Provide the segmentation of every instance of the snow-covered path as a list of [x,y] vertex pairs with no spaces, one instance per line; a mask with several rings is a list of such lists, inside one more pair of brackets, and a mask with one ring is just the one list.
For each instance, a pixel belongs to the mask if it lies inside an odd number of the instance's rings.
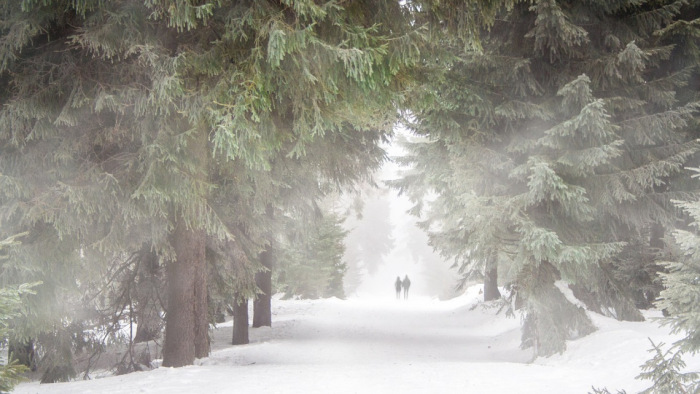
[[[256,344],[215,353],[206,363],[234,362],[239,365],[262,364],[308,364],[312,365],[323,364],[347,365],[369,363],[388,363],[399,365],[417,362],[459,362],[466,361],[483,362],[508,361],[525,362],[530,358],[529,353],[516,351],[519,341],[519,323],[513,318],[507,326],[501,323],[501,317],[477,313],[468,315],[441,303],[424,300],[404,302],[385,301],[381,302],[326,300],[322,302],[307,301],[307,309],[300,318],[289,323],[276,322],[275,329],[281,323],[287,338]],[[499,324],[488,327],[487,319],[498,320]]]
[[[404,301],[392,300],[360,300],[276,301],[273,305],[273,328],[251,329],[251,345],[230,347],[231,323],[223,324],[213,333],[212,355],[193,366],[178,369],[158,368],[152,371],[93,380],[47,385],[25,383],[16,388],[17,393],[297,393],[438,393],[461,392],[487,393],[587,393],[592,386],[609,388],[613,392],[624,387],[630,394],[647,387],[649,383],[635,380],[639,365],[647,358],[648,335],[669,343],[669,337],[652,323],[622,323],[596,316],[600,331],[570,344],[570,352],[529,363],[532,352],[519,349],[519,319],[509,319],[483,307],[471,308],[478,296],[473,289],[470,293],[457,299],[445,302],[423,299]],[[691,368],[700,369],[700,356],[688,362]]]

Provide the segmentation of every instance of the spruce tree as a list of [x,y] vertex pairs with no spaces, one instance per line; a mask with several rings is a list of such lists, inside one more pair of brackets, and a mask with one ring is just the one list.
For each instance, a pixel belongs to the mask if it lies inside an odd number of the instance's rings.
[[[10,321],[22,310],[20,296],[28,290],[25,288],[18,288],[2,287],[0,290],[0,341],[4,344],[9,340],[11,335],[10,328]],[[19,361],[13,351],[7,351],[8,359],[3,358],[0,363],[0,392],[4,393],[12,391],[13,387],[23,379],[23,373],[29,369]]]
[[687,364],[681,359],[684,351],[679,349],[663,351],[664,343],[655,344],[653,341],[650,341],[652,345],[650,352],[655,355],[643,365],[641,367],[643,371],[637,378],[652,381],[653,385],[639,394],[687,393],[697,393],[700,388],[700,374],[696,372],[683,372]]
[[687,196],[688,188],[677,181],[684,165],[696,155],[699,145],[687,132],[699,109],[687,86],[693,75],[692,66],[670,67],[673,40],[663,36],[663,29],[679,20],[684,2],[586,2],[544,0],[526,4],[521,3],[504,13],[482,37],[482,50],[468,50],[452,44],[452,60],[447,68],[437,67],[416,92],[405,126],[417,136],[403,162],[410,166],[401,180],[392,183],[416,202],[415,212],[424,215],[423,227],[429,232],[431,244],[446,257],[453,258],[465,278],[487,277],[498,267],[498,280],[510,287],[518,305],[524,306],[523,346],[534,346],[536,355],[549,355],[565,349],[565,340],[589,333],[595,328],[582,308],[571,303],[564,293],[572,291],[591,309],[623,320],[641,320],[626,283],[619,280],[620,257],[655,224],[670,226],[677,217],[669,199]]
[[[8,342],[17,341],[16,336],[21,336],[21,332],[16,332],[12,327],[12,321],[18,316],[27,312],[22,303],[22,299],[29,294],[33,294],[32,287],[38,286],[39,282],[34,284],[22,284],[18,286],[8,286],[4,284],[0,288],[0,342],[4,347]],[[0,392],[4,393],[12,391],[15,385],[23,379],[23,373],[29,368],[18,360],[17,356],[12,350],[8,350],[8,360],[3,360],[0,364]],[[4,249],[8,249],[18,244],[17,238],[25,234],[21,234],[0,240],[0,266],[7,258]]]
[[343,241],[346,233],[341,226],[342,221],[335,215],[328,212],[321,212],[319,217],[315,218],[311,221],[292,217],[288,217],[287,230],[287,236],[284,241],[284,252],[279,261],[280,266],[277,278],[277,284],[279,291],[284,293],[286,297],[316,298],[327,297],[333,297],[344,298],[342,282],[346,267],[342,260],[345,248]]
[[[672,233],[676,243],[675,253],[671,256],[677,260],[662,263],[666,271],[660,274],[664,287],[656,304],[661,309],[665,311],[667,315],[661,324],[670,326],[672,333],[680,333],[685,334],[679,341],[673,344],[678,350],[679,354],[700,352],[700,333],[698,329],[700,325],[700,275],[700,238],[697,234],[697,228],[700,221],[700,201],[674,201],[692,220],[688,229],[677,229]],[[690,168],[696,173],[692,176],[697,179],[700,168]]]

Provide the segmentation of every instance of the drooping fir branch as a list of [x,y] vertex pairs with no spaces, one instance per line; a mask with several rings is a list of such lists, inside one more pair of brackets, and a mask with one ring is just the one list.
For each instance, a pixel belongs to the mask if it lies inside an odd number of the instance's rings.
[[681,350],[676,350],[672,347],[664,352],[663,348],[665,343],[655,343],[649,339],[653,348],[648,351],[655,355],[641,366],[643,372],[638,375],[636,379],[647,380],[651,380],[653,385],[640,393],[646,394],[667,393],[695,393],[700,387],[698,383],[699,373],[695,372],[683,372],[686,366],[681,356],[684,352]]

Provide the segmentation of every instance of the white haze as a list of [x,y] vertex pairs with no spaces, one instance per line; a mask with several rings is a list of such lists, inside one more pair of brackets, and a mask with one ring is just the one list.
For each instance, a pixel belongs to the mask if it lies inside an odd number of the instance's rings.
[[[348,297],[373,298],[395,297],[394,283],[397,276],[403,277],[407,275],[411,280],[410,295],[444,299],[454,297],[458,276],[450,267],[452,263],[444,260],[429,246],[426,234],[416,226],[417,218],[407,213],[412,205],[406,196],[399,196],[397,192],[386,187],[384,181],[398,178],[399,166],[392,161],[388,161],[377,175],[378,189],[364,189],[362,198],[364,205],[361,218],[351,217],[345,222],[345,228],[350,232],[346,240],[346,261],[350,267],[350,271],[345,290]],[[391,238],[391,247],[384,254],[352,253],[359,249],[368,249],[374,242],[381,244],[385,237]],[[402,149],[394,144],[386,147],[390,157],[403,155]],[[388,222],[390,233],[386,233],[387,225],[383,222]],[[382,245],[376,245],[375,249],[382,250]],[[396,130],[399,135],[403,134],[402,130]]]

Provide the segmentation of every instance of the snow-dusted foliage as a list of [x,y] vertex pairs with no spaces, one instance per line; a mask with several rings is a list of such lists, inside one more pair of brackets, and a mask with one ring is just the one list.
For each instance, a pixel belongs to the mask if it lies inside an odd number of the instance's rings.
[[638,307],[650,307],[659,290],[657,256],[664,249],[663,234],[678,220],[678,211],[670,201],[698,193],[697,185],[688,184],[682,168],[693,161],[700,150],[697,137],[698,97],[690,81],[696,81],[697,23],[684,20],[697,14],[697,7],[682,2],[628,1],[565,1],[543,0],[517,4],[503,12],[482,38],[482,50],[469,50],[447,38],[442,44],[449,67],[428,75],[418,90],[405,124],[416,136],[406,145],[410,153],[402,159],[408,168],[394,186],[411,197],[416,204],[415,213],[422,215],[433,246],[456,264],[466,281],[483,277],[486,285],[496,269],[499,282],[513,289],[518,298],[514,302],[526,312],[523,346],[534,346],[540,355],[550,355],[565,350],[565,341],[593,331],[593,325],[582,308],[574,308],[553,285],[559,280],[565,281],[590,310],[625,320],[642,320]]

